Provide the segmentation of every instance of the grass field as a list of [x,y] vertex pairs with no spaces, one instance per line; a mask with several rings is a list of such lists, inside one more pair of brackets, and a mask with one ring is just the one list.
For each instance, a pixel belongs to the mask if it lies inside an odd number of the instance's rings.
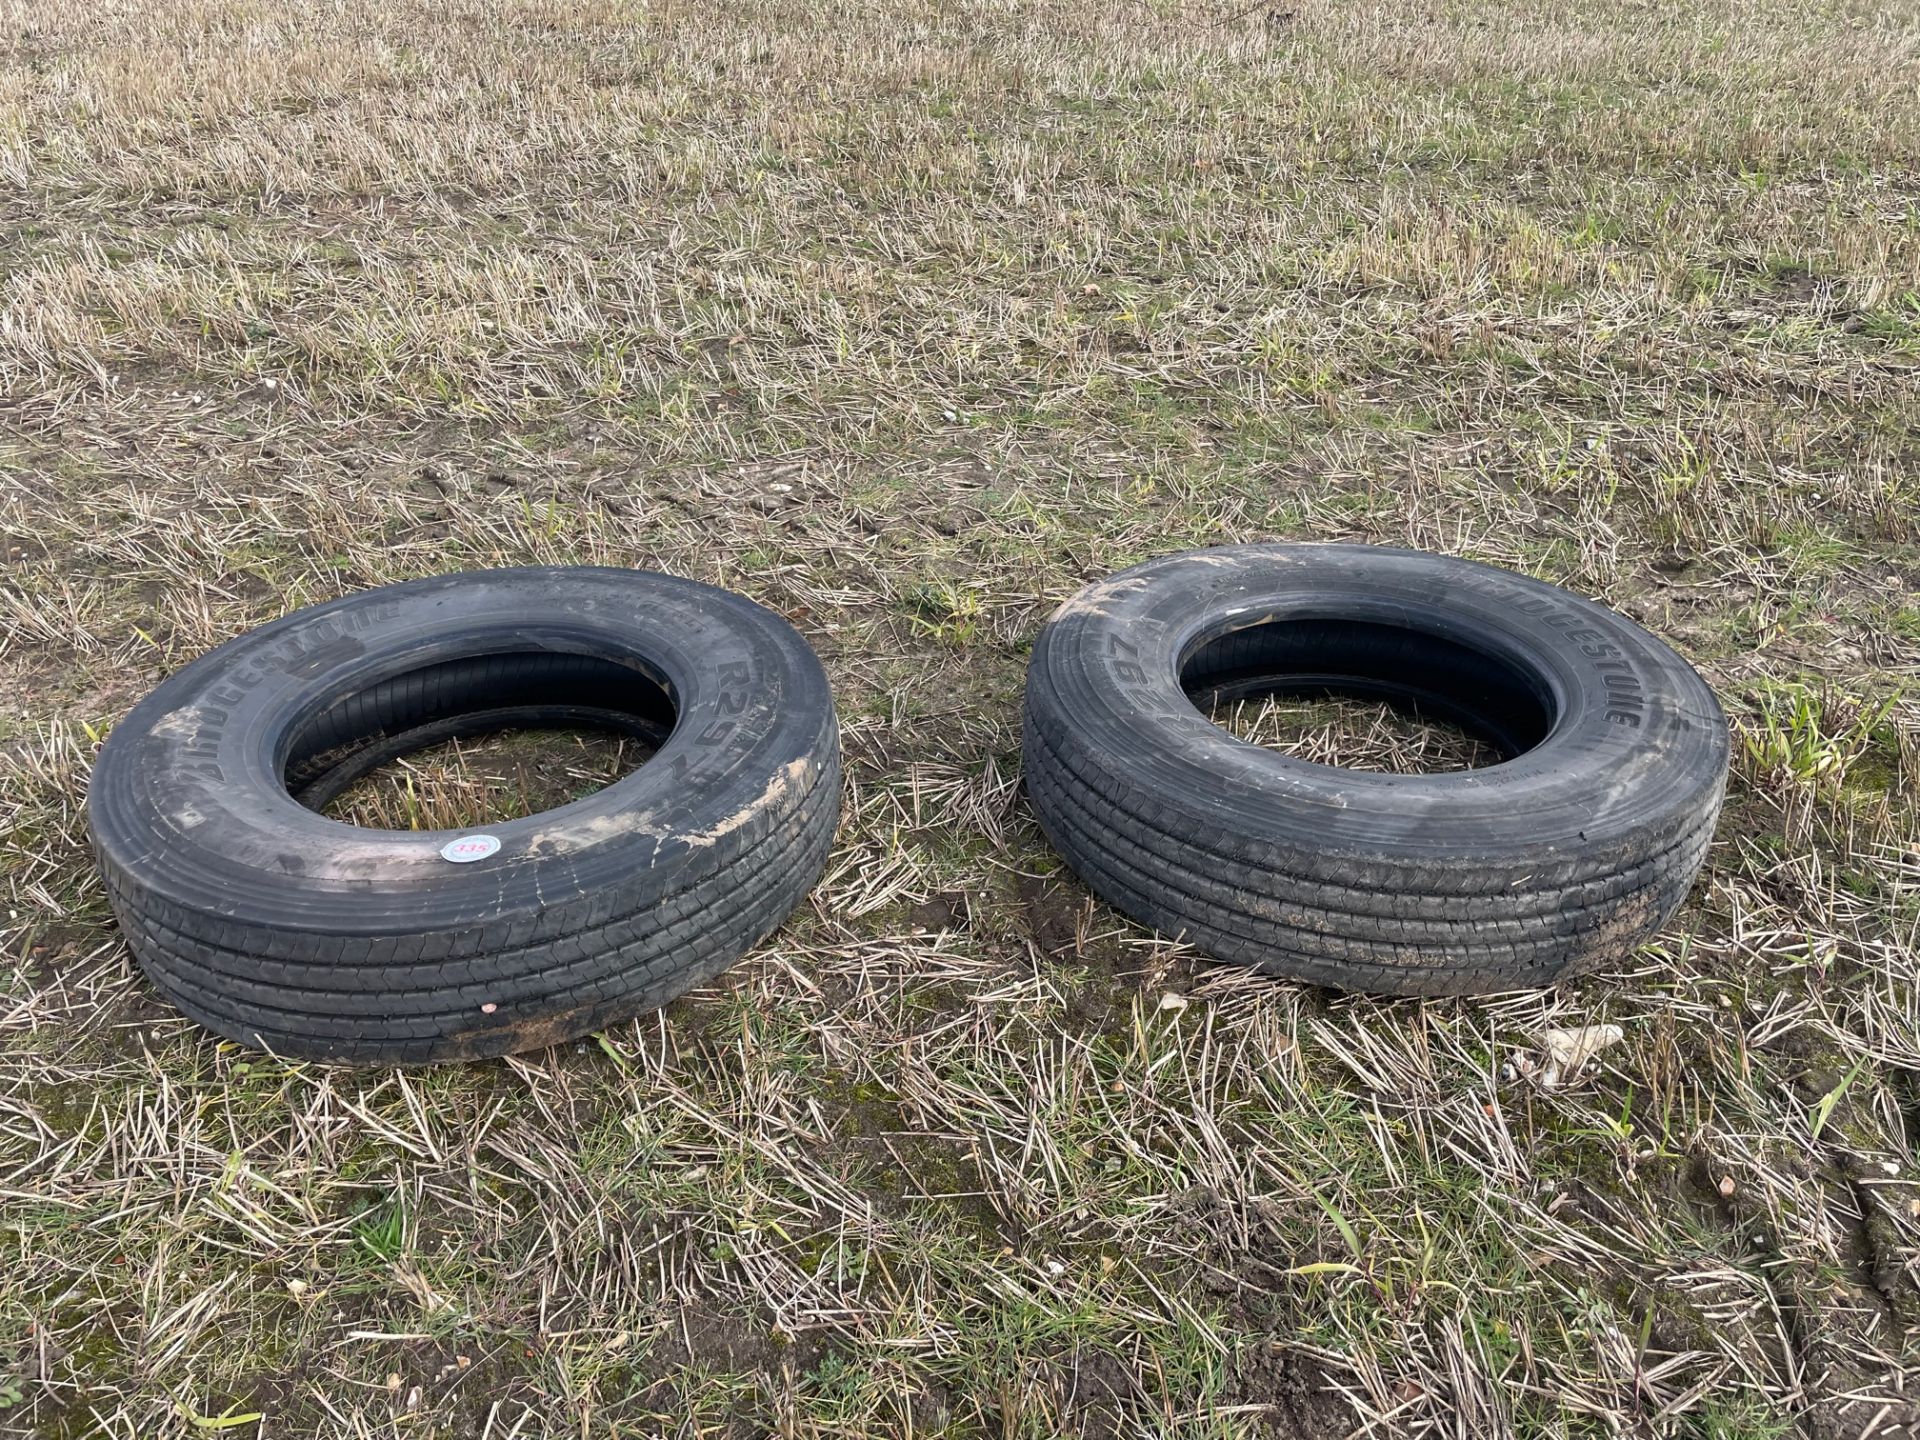
[[[1263,4],[739,0],[0,0],[0,1433],[45,1436],[1271,1436],[1906,1437],[1920,1432],[1920,714],[1920,346],[1920,8],[1855,0],[1269,0]],[[89,866],[81,804],[97,742],[155,680],[243,627],[360,587],[462,567],[568,561],[654,567],[735,587],[788,615],[823,652],[845,724],[847,814],[827,879],[779,937],[712,987],[588,1042],[466,1068],[374,1074],[279,1063],[215,1041],[162,1004],[129,963]],[[1673,641],[1714,682],[1739,732],[1728,816],[1689,907],[1628,969],[1552,994],[1426,1004],[1343,998],[1214,968],[1096,904],[1047,850],[1021,795],[1017,716],[1025,651],[1049,608],[1090,578],[1169,549],[1253,538],[1378,540],[1479,557],[1595,595]],[[402,825],[474,820],[589,788],[637,758],[589,740],[508,738],[414,761],[337,812]],[[1252,708],[1241,733],[1368,764],[1464,764],[1458,740],[1349,709]],[[1549,1085],[1544,1031],[1617,1024],[1624,1041]]]

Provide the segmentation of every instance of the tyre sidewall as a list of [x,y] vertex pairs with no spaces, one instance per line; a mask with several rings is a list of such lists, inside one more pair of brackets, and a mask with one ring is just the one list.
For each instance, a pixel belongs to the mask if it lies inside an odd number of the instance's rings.
[[[109,878],[135,875],[150,899],[274,930],[346,935],[466,929],[514,917],[565,929],[613,903],[628,908],[723,863],[801,803],[832,744],[831,702],[819,662],[785,621],[740,596],[694,582],[642,572],[568,567],[475,572],[386,587],[299,611],[202,656],[162,684],[117,727],[101,754],[88,807],[96,846]],[[366,687],[456,656],[550,648],[628,661],[668,682],[678,719],[664,747],[641,769],[586,798],[530,817],[474,827],[500,844],[480,863],[452,864],[441,852],[460,832],[394,832],[347,826],[302,808],[281,779],[291,726]]]
[[[1725,719],[1710,690],[1677,654],[1624,617],[1547,584],[1467,561],[1379,547],[1286,545],[1221,548],[1153,561],[1086,588],[1060,608],[1036,644],[1028,678],[1028,731],[1074,784],[1130,795],[1168,831],[1202,836],[1225,852],[1262,860],[1277,851],[1304,873],[1340,873],[1352,860],[1501,869],[1523,878],[1567,862],[1598,863],[1673,841],[1698,824],[1703,805],[1717,806],[1729,752]],[[1180,685],[1181,660],[1198,638],[1240,626],[1308,616],[1360,619],[1425,631],[1505,658],[1549,687],[1558,717],[1542,743],[1504,764],[1445,774],[1389,775],[1317,765],[1239,740],[1198,712]]]

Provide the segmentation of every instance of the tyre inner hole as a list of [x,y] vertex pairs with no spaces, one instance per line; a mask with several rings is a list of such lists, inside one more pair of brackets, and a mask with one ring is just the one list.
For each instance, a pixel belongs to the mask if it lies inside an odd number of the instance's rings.
[[636,770],[664,744],[677,718],[671,687],[656,673],[594,656],[527,651],[447,661],[386,680],[320,710],[291,729],[282,764],[283,783],[301,804],[341,821],[375,828],[410,830],[464,829],[520,817],[581,799]]
[[1432,773],[1496,765],[1536,746],[1551,729],[1557,710],[1546,683],[1504,657],[1471,648],[1452,639],[1390,624],[1335,618],[1296,618],[1204,633],[1189,644],[1180,661],[1181,685],[1201,713],[1239,738],[1322,765],[1399,773]]
[[1328,695],[1317,698],[1293,698],[1273,694],[1214,706],[1207,714],[1212,721],[1240,739],[1307,761],[1342,768],[1400,774],[1437,773],[1495,765],[1505,757],[1482,739],[1446,721],[1427,719],[1389,703]]

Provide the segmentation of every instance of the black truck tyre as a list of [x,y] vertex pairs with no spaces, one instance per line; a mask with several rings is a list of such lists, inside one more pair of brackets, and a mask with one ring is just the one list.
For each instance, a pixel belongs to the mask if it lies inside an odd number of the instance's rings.
[[[838,730],[825,674],[813,651],[785,620],[739,595],[673,576],[608,568],[542,567],[463,573],[384,587],[297,611],[201,656],[165,681],[113,729],[93,773],[87,817],[111,906],[143,971],[181,1010],[219,1034],[290,1057],[353,1063],[418,1063],[484,1057],[556,1043],[659,1006],[729,966],[783,922],[823,872],[841,807]],[[636,734],[659,748],[642,767],[592,795],[541,813],[455,832],[375,830],[327,819],[317,809],[362,773],[411,750],[488,729],[587,726]]]
[[[1093,892],[1141,922],[1219,959],[1316,984],[1377,993],[1449,995],[1545,986],[1624,958],[1674,914],[1704,860],[1721,806],[1730,751],[1726,719],[1706,682],[1666,645],[1612,611],[1543,582],[1454,558],[1378,546],[1274,544],[1215,548],[1157,559],[1087,587],[1055,612],[1035,643],[1026,684],[1023,732],[1026,791],[1048,839]],[[1377,774],[1307,762],[1237,738],[1210,721],[1199,706],[1267,694],[1366,696],[1458,725],[1497,749],[1500,763],[1446,774]]]

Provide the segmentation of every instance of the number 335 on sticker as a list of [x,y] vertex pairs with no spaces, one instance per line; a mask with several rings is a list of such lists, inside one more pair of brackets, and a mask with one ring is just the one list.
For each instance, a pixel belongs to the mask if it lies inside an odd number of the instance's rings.
[[443,859],[453,863],[469,863],[490,857],[501,849],[502,843],[498,837],[484,834],[462,836],[445,844],[439,852]]

